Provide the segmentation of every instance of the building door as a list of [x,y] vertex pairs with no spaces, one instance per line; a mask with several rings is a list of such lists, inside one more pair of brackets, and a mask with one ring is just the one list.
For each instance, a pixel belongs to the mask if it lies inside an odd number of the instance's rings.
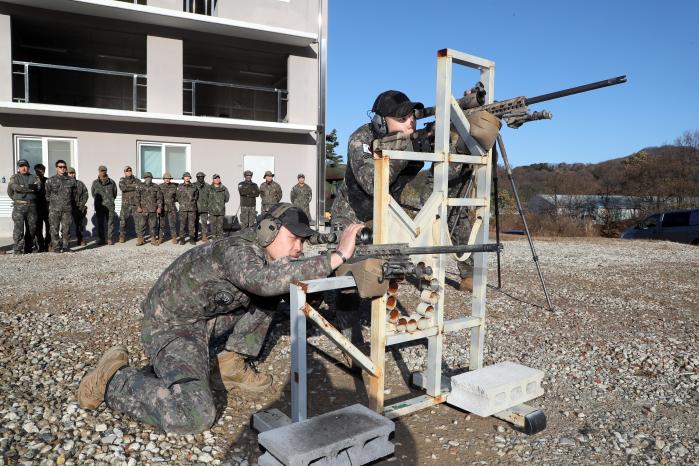
[[[264,181],[264,173],[268,170],[274,173],[274,156],[260,155],[244,155],[243,159],[244,171],[249,170],[253,172],[253,176],[252,181],[259,185]],[[256,201],[256,209],[258,213],[261,212],[261,201],[259,196]]]

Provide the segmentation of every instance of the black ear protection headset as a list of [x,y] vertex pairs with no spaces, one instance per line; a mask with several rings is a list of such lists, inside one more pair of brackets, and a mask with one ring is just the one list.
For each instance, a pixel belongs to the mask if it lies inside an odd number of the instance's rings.
[[387,123],[385,117],[379,114],[375,110],[371,110],[375,112],[374,113],[371,119],[371,126],[374,134],[377,138],[381,138],[387,135],[388,133]]
[[280,218],[286,211],[293,207],[293,205],[289,203],[280,203],[275,209],[268,212],[260,221],[257,227],[257,241],[260,246],[265,247],[269,246],[275,239],[282,225]]

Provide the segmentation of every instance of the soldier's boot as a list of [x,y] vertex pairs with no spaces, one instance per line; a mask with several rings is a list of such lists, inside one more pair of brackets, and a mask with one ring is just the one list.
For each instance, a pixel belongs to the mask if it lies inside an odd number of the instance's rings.
[[83,239],[82,238],[79,242],[79,245],[82,246],[86,246],[87,244],[87,242]]
[[171,239],[171,240],[173,244],[177,244],[178,240],[176,235],[173,235]]
[[238,388],[248,391],[258,392],[267,389],[272,383],[272,378],[270,375],[262,374],[250,367],[246,363],[243,357],[236,353],[227,351],[224,351],[217,355],[218,368],[220,373],[221,381],[227,391]]
[[151,245],[153,246],[157,246],[161,243],[160,242],[158,238],[152,238],[151,241]]
[[125,241],[125,236],[124,234],[120,234],[118,239],[119,243],[124,243]]
[[190,238],[190,244],[194,245],[196,244],[196,240],[194,238]]
[[459,286],[459,290],[464,291],[473,292],[473,278],[469,276],[470,277],[465,277],[461,279]]
[[50,242],[47,247],[47,252],[53,252],[53,246]]
[[185,245],[185,238],[183,235],[181,238],[180,236],[179,243],[181,245]]
[[144,245],[144,238],[142,236],[138,236],[137,239],[136,246],[140,246]]
[[81,381],[79,387],[77,396],[79,404],[82,408],[89,409],[95,409],[103,402],[108,383],[118,370],[128,365],[128,352],[125,346],[121,345],[116,345],[106,351],[99,361],[95,369],[89,372]]
[[208,235],[204,232],[203,231],[201,240],[204,242],[208,242],[209,240],[209,239]]
[[109,246],[113,245],[114,243],[112,239],[108,239],[106,244]]

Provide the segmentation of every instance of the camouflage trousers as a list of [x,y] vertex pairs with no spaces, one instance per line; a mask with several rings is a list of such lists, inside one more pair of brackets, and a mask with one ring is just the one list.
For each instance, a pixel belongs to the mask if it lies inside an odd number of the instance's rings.
[[28,231],[30,243],[33,243],[35,237],[37,224],[37,208],[36,204],[23,204],[15,203],[12,211],[13,229],[14,252],[19,253],[25,252],[25,235]]
[[70,239],[70,228],[72,219],[71,210],[69,209],[49,209],[49,220],[51,231],[51,235],[53,250],[56,251],[60,249],[61,239],[62,237],[63,249],[69,249]]
[[151,241],[157,237],[158,237],[158,230],[157,225],[158,217],[157,213],[153,212],[144,212],[137,215],[137,236],[142,239],[147,233],[146,225],[147,226],[151,236]]
[[212,231],[212,237],[219,239],[223,237],[223,229],[224,215],[210,215],[209,217],[211,225]]
[[252,226],[256,224],[256,211],[255,207],[241,207],[240,216],[240,220],[241,228],[244,229]]
[[[101,242],[103,243],[108,240],[113,240],[115,213],[115,209],[106,207],[98,207],[95,212],[97,231],[98,236]],[[107,224],[106,233],[105,230],[105,219]]]
[[46,251],[51,242],[50,227],[48,216],[48,208],[43,206],[38,206],[37,209],[36,238],[36,244],[41,251]]
[[177,238],[177,209],[167,211],[163,211],[160,218],[160,231],[161,239],[165,238],[165,233],[166,225],[169,234],[173,238]]
[[110,408],[125,413],[142,422],[159,427],[165,431],[181,434],[194,434],[209,429],[216,420],[217,414],[210,382],[214,366],[215,350],[214,344],[217,339],[228,337],[225,349],[252,356],[258,356],[272,320],[272,312],[255,308],[247,312],[222,315],[206,321],[201,321],[182,327],[167,329],[144,317],[142,336],[145,351],[153,368],[141,370],[129,367],[119,370],[110,381],[105,396],[105,401]]
[[184,211],[180,210],[180,226],[179,235],[181,240],[184,240],[188,232],[191,240],[196,240],[196,233],[195,226],[197,222],[197,211]]
[[203,239],[204,235],[208,236],[208,224],[209,216],[208,212],[197,212],[196,232],[197,236],[200,232]]
[[83,241],[84,235],[85,223],[86,215],[81,210],[76,208],[72,212],[72,217],[73,223],[75,226],[76,237],[79,245]]
[[138,222],[137,218],[138,214],[135,206],[130,205],[122,203],[120,213],[119,232],[120,236],[126,236],[127,222],[129,217],[133,218],[135,230],[138,231]]

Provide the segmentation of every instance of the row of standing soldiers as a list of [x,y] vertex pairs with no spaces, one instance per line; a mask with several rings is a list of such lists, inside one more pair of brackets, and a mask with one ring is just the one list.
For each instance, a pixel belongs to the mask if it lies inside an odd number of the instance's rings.
[[[282,197],[282,190],[280,185],[273,180],[274,174],[269,170],[264,173],[264,180],[259,186],[252,181],[253,172],[247,169],[244,173],[244,180],[238,184],[238,189],[240,197],[240,218],[241,228],[246,228],[256,224],[256,198],[261,196],[261,213],[265,215],[273,205],[279,203]],[[292,189],[290,193],[291,204],[303,210],[310,220],[310,204],[312,197],[312,189],[305,182],[305,174],[299,173],[297,177],[298,182]]]

